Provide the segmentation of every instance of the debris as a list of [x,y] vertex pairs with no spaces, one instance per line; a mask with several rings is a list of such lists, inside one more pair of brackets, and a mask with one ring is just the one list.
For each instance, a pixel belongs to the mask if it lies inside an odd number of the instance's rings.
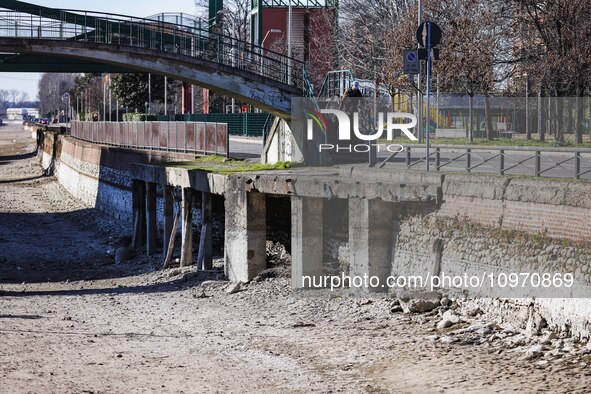
[[226,289],[226,293],[231,295],[237,293],[242,290],[242,282],[238,282],[234,283],[230,283]]
[[439,307],[440,303],[440,299],[427,299],[415,298],[401,303],[403,309],[405,313],[422,313],[431,311]]

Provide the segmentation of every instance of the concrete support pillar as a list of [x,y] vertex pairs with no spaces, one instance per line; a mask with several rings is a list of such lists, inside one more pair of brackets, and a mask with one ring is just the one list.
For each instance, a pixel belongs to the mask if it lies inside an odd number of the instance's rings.
[[132,187],[132,200],[133,222],[133,247],[138,248],[144,245],[146,232],[146,186],[144,181],[140,180],[133,180]]
[[312,277],[318,277],[323,275],[322,263],[323,261],[323,198],[294,197],[291,198],[291,214],[292,240],[291,244],[292,264],[292,288],[300,288],[304,287],[303,276],[311,276],[310,283],[312,283]]
[[170,186],[163,185],[163,194],[164,210],[163,214],[164,218],[163,251],[163,256],[166,257],[173,227],[174,219],[174,205],[173,192],[174,188]]
[[379,199],[349,198],[349,233],[350,275],[363,277],[365,275],[378,277],[383,287],[358,289],[364,292],[376,292],[387,291],[386,280],[391,271],[392,252],[399,227],[399,217],[394,203],[385,202]]
[[246,192],[242,190],[226,190],[225,197],[225,267],[226,274],[231,281],[249,281],[261,271],[266,268],[266,205],[265,194],[254,192]]
[[150,256],[155,254],[156,250],[157,234],[156,211],[156,191],[157,185],[156,183],[148,182],[147,184],[146,197],[146,216],[147,220],[146,231],[146,239],[147,255]]
[[180,266],[190,266],[193,262],[193,250],[192,229],[193,195],[193,190],[189,188],[184,188],[183,192],[181,208],[182,222],[182,229],[181,236],[182,240],[181,247],[181,251]]
[[207,270],[211,269],[213,265],[212,250],[213,237],[212,236],[212,194],[207,192],[202,192],[202,201],[201,205],[202,213],[201,221],[202,221],[200,238],[199,242],[198,263],[198,267],[201,269]]

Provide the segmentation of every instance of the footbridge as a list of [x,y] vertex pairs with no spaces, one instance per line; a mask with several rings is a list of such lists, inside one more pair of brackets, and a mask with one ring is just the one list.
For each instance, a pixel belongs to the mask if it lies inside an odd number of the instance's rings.
[[174,23],[168,18],[143,18],[79,10],[54,9],[14,0],[3,0],[0,7],[0,71],[69,72],[143,72],[159,74],[207,88],[250,104],[284,119],[290,118],[292,97],[303,96],[305,89],[304,63],[278,53],[214,32],[199,23]]

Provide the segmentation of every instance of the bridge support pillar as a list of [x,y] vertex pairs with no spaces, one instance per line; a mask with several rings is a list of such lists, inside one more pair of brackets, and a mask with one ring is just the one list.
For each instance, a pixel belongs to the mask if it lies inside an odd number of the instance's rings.
[[133,247],[138,248],[144,245],[146,232],[146,182],[139,180],[133,180],[132,187],[132,200],[133,222]]
[[174,188],[166,185],[162,185],[163,189],[164,215],[164,219],[163,250],[163,255],[165,258],[167,254],[174,221],[173,217],[174,211],[174,205],[173,192]]
[[193,249],[192,228],[193,206],[193,190],[190,188],[184,188],[183,191],[181,209],[182,220],[181,241],[181,251],[180,266],[190,266],[193,262]]
[[193,112],[192,105],[192,95],[191,84],[187,82],[183,82],[182,85],[182,114],[190,114]]
[[[323,259],[323,198],[294,197],[291,198],[291,206],[292,240],[291,244],[292,260],[292,288],[304,288],[303,276],[315,277],[319,277],[323,275],[322,265]],[[306,278],[306,285],[308,285]]]
[[146,230],[146,237],[147,255],[150,256],[156,253],[157,232],[156,211],[156,192],[157,184],[152,182],[147,182],[146,207],[146,215],[147,219]]
[[265,194],[256,192],[248,192],[235,190],[226,190],[225,197],[225,271],[228,278],[234,282],[251,280],[262,270],[266,269],[266,201]]
[[379,288],[364,287],[353,289],[365,293],[387,291],[386,281],[391,272],[391,261],[393,246],[400,229],[399,215],[394,203],[385,202],[380,199],[369,199],[353,197],[349,199],[349,239],[350,261],[350,278],[365,276],[379,278]]
[[201,230],[200,235],[198,257],[197,262],[199,269],[207,270],[211,269],[213,265],[212,250],[213,241],[212,230],[213,223],[212,220],[212,194],[207,192],[201,192]]

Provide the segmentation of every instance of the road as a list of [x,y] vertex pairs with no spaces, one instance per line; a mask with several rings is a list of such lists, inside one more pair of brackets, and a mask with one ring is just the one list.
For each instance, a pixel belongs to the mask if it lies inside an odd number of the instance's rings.
[[230,147],[231,157],[238,158],[253,159],[260,158],[263,151],[263,146],[262,137],[246,137],[230,136]]
[[[575,178],[574,153],[551,152],[551,153],[543,153],[541,163],[542,176],[552,178]],[[518,152],[506,150],[504,160],[504,168],[515,167],[505,171],[504,175],[535,175],[535,162],[533,158],[534,152]],[[499,174],[500,160],[498,153],[490,149],[472,150],[471,163],[472,173]],[[254,159],[259,158],[263,149],[262,139],[250,137],[234,137],[230,137],[230,150],[233,157]],[[465,156],[461,157],[466,151],[459,149],[443,149],[441,153],[441,171],[466,172],[467,161]],[[419,159],[425,157],[425,149],[419,148],[412,148],[412,165],[411,169],[422,170],[426,168],[425,162]],[[584,173],[580,179],[591,180],[591,153],[582,153],[581,158],[581,164],[579,173]],[[400,153],[388,162],[384,169],[393,168],[406,168],[405,153]],[[430,164],[431,171],[436,169],[435,156],[433,148]],[[390,153],[379,153],[378,162],[385,160]],[[565,160],[569,160],[558,166],[556,164]]]

